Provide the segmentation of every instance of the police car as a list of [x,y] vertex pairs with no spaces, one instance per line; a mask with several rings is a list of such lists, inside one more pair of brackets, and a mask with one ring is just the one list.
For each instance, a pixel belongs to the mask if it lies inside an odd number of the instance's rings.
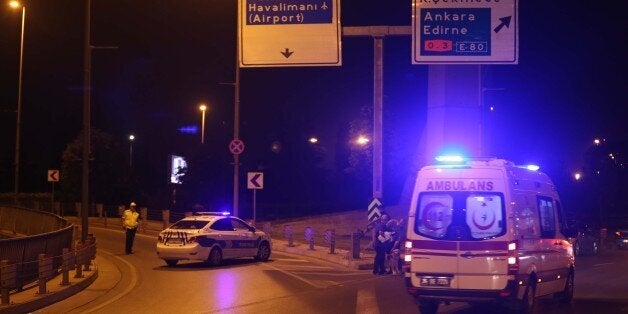
[[205,261],[211,265],[219,265],[223,259],[250,257],[260,261],[267,261],[271,253],[270,239],[267,234],[246,223],[242,220],[227,213],[215,212],[198,212],[177,222],[166,229],[160,232],[156,247],[158,257],[164,260],[168,266],[175,266],[179,260],[196,260]]

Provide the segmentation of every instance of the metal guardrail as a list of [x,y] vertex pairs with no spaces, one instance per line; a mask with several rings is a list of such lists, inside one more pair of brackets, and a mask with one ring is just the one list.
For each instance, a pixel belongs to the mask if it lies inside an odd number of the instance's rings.
[[0,259],[15,267],[15,287],[19,290],[38,279],[38,260],[41,253],[52,257],[52,269],[58,269],[62,264],[62,258],[63,248],[71,248],[74,229],[73,225],[59,216],[46,212],[11,206],[0,206],[0,230],[6,234],[14,236],[13,238],[5,239],[0,239]]

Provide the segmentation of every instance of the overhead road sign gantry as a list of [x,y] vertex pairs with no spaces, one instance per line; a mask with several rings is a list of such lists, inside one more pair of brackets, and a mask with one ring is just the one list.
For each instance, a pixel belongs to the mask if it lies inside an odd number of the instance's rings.
[[341,30],[339,8],[339,0],[238,0],[238,35],[239,47],[238,56],[240,67],[279,67],[302,66],[341,66]]
[[518,0],[484,0],[462,1],[422,0],[413,0],[413,50],[412,64],[518,64]]

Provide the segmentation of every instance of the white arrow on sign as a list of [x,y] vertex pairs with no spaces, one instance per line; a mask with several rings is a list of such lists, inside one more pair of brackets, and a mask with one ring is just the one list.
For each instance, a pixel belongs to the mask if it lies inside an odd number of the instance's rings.
[[261,172],[248,172],[247,175],[247,188],[250,189],[263,189],[263,173]]
[[53,170],[48,170],[48,174],[47,179],[48,182],[58,182],[59,180],[59,170],[57,170],[51,169]]
[[379,208],[382,207],[382,203],[376,198],[374,198],[369,204],[367,209],[368,211],[367,216],[369,221],[373,221],[379,218],[381,215]]

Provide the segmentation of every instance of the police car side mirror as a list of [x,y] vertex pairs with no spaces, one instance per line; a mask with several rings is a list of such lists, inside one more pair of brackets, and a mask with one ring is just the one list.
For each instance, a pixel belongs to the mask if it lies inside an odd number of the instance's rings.
[[256,228],[252,226],[249,226],[249,231],[251,232],[255,232],[256,230]]

